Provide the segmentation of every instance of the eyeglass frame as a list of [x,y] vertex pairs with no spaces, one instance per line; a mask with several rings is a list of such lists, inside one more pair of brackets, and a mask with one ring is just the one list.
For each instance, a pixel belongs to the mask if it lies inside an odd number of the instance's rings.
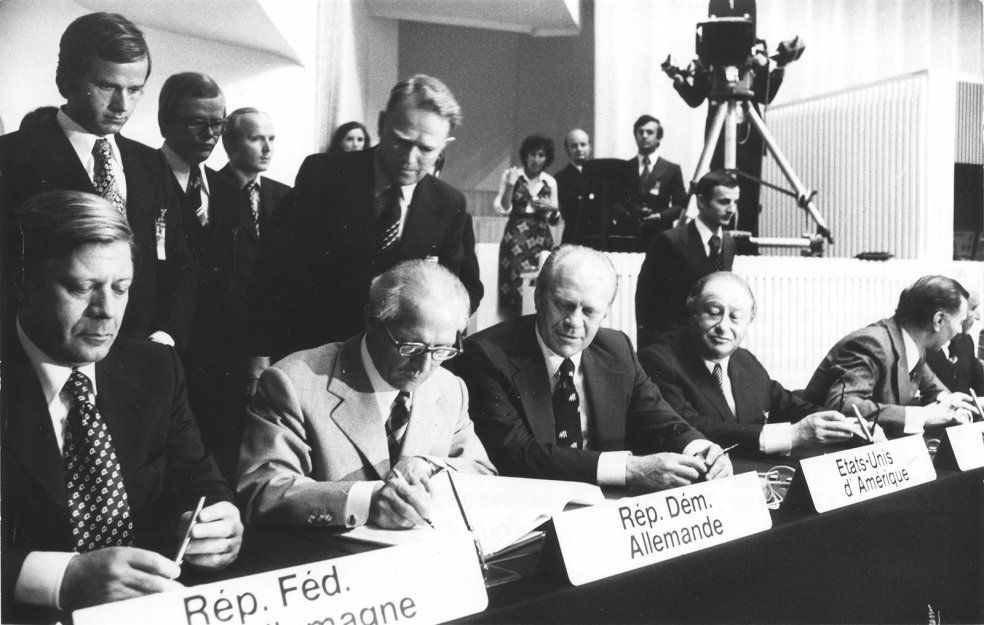
[[[425,354],[430,354],[432,359],[436,362],[443,362],[454,358],[462,353],[463,349],[463,340],[461,331],[456,332],[456,346],[448,346],[444,345],[436,346],[429,346],[421,342],[405,341],[401,341],[395,338],[381,319],[376,318],[376,320],[382,327],[389,340],[402,358],[410,358]],[[439,350],[450,350],[452,353],[446,357],[439,357]],[[404,353],[403,349],[411,349],[413,353]]]
[[222,134],[228,122],[227,118],[216,120],[209,120],[198,118],[190,119],[178,119],[188,130],[196,134],[201,134],[206,128],[212,133],[218,135]]

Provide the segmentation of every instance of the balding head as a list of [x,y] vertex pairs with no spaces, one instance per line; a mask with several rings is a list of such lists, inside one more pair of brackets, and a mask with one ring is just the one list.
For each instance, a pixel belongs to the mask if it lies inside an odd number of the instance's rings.
[[564,142],[566,151],[571,162],[580,167],[587,160],[591,158],[592,149],[589,136],[584,130],[578,128],[570,131],[566,136]]
[[729,272],[715,272],[704,277],[694,286],[687,300],[687,308],[690,319],[689,327],[697,350],[703,358],[712,361],[720,361],[732,355],[741,345],[756,314],[755,298],[747,282],[736,274]]

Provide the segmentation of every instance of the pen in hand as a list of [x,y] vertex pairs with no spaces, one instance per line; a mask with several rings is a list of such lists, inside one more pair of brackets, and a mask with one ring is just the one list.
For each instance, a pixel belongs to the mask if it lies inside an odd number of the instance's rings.
[[[409,486],[410,484],[403,475],[397,468],[393,468],[392,472],[397,479],[405,483]],[[436,529],[434,525],[430,519],[421,515],[421,517],[427,524],[431,529]]]
[[737,443],[723,449],[721,455],[726,455],[731,451],[738,447],[741,443]]
[[197,522],[198,517],[203,509],[206,498],[205,496],[201,496],[191,517],[180,547],[174,560],[175,564],[179,566],[182,564],[184,556],[192,538],[192,530]]

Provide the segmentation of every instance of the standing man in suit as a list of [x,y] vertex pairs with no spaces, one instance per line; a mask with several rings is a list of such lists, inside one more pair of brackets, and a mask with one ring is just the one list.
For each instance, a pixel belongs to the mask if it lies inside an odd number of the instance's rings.
[[554,175],[558,188],[559,208],[564,221],[563,243],[568,243],[572,242],[577,229],[586,183],[583,172],[583,164],[591,158],[592,148],[589,136],[584,130],[577,128],[570,131],[565,137],[564,144],[570,163]]
[[618,290],[615,270],[605,253],[579,246],[563,245],[548,257],[537,281],[535,293],[536,314],[501,323],[470,337],[456,371],[465,379],[471,396],[470,413],[493,462],[503,474],[525,477],[571,480],[650,491],[685,485],[704,477],[711,479],[731,475],[732,468],[727,455],[688,424],[664,400],[656,386],[643,371],[626,335],[600,327]]
[[468,395],[465,385],[440,364],[461,352],[461,339],[469,314],[469,297],[460,281],[443,266],[423,260],[410,260],[399,264],[372,280],[364,332],[347,340],[292,354],[263,372],[249,408],[241,458],[238,491],[244,501],[246,516],[256,522],[353,527],[369,523],[384,527],[413,527],[429,520],[430,498],[426,485],[429,477],[443,468],[485,474],[495,473],[468,415]]
[[984,366],[975,353],[974,341],[970,334],[972,328],[980,317],[980,299],[976,292],[970,291],[967,317],[962,325],[962,331],[955,336],[939,350],[928,354],[926,360],[930,368],[949,390],[969,393],[971,388],[980,397],[984,397]]
[[228,487],[201,441],[185,398],[181,369],[174,350],[149,342],[117,337],[133,278],[134,237],[125,219],[107,199],[76,191],[50,191],[30,199],[18,213],[23,239],[23,257],[18,266],[20,297],[15,331],[3,341],[2,424],[3,622],[65,619],[69,610],[181,587],[172,581],[181,571],[172,560],[179,545],[178,518],[187,521],[200,496],[207,498],[184,559],[188,564],[211,569],[227,567],[238,555],[243,528]]
[[686,301],[691,324],[688,330],[664,334],[656,344],[639,352],[640,362],[659,387],[668,403],[692,425],[722,446],[742,444],[735,453],[747,456],[762,454],[788,454],[795,450],[819,447],[849,440],[858,428],[856,422],[832,410],[825,410],[798,397],[772,378],[753,354],[740,346],[756,314],[756,301],[746,281],[735,273],[715,272],[699,280]]
[[476,309],[484,291],[479,276],[470,215],[466,211],[464,195],[430,174],[451,133],[461,120],[461,109],[445,84],[430,76],[416,75],[396,85],[379,120],[380,143],[372,149],[335,155],[317,154],[309,156],[302,165],[293,190],[280,208],[262,242],[254,289],[258,332],[263,338],[264,355],[278,357],[290,352],[348,338],[360,330],[370,279],[402,260],[415,258],[435,260],[459,276],[469,293],[472,312]]
[[902,292],[894,315],[851,333],[836,343],[822,360],[802,394],[804,399],[843,412],[852,411],[855,405],[868,420],[880,413],[879,423],[890,438],[936,430],[967,421],[974,410],[971,398],[960,392],[949,392],[926,364],[926,355],[935,351],[959,333],[968,311],[968,293],[956,280],[942,276],[923,276]]
[[640,218],[640,230],[638,236],[638,251],[645,251],[655,234],[670,229],[675,221],[687,207],[687,195],[679,165],[663,158],[657,152],[663,136],[663,128],[659,120],[648,114],[639,117],[632,128],[639,153],[627,161],[629,187],[627,191],[630,206]]
[[698,217],[684,227],[661,233],[654,238],[648,249],[640,271],[635,295],[637,330],[637,340],[640,348],[652,344],[661,333],[685,329],[687,325],[686,299],[698,279],[714,271],[730,271],[734,261],[735,245],[731,235],[723,229],[731,222],[736,211],[739,194],[738,180],[734,174],[723,170],[717,170],[704,175],[696,186]]
[[164,142],[161,151],[171,170],[170,182],[175,192],[180,195],[185,233],[200,269],[196,310],[191,336],[183,354],[188,380],[189,400],[206,444],[215,452],[221,468],[229,475],[233,475],[246,399],[247,367],[245,303],[234,298],[233,272],[238,263],[239,239],[256,237],[256,229],[251,212],[237,186],[225,177],[203,165],[218,142],[225,124],[225,101],[219,86],[208,75],[192,72],[173,74],[165,82],[160,93],[158,119]]
[[168,184],[165,163],[154,149],[119,135],[138,103],[151,70],[150,54],[142,32],[122,15],[94,12],[72,21],[61,38],[56,75],[58,90],[67,100],[54,117],[31,127],[0,137],[0,203],[5,224],[4,233],[2,319],[9,326],[16,310],[12,271],[18,264],[17,228],[11,225],[14,212],[28,198],[45,190],[66,189],[101,194],[124,214],[133,231],[140,258],[130,293],[130,304],[121,330],[124,335],[179,346],[187,339],[193,317],[196,270],[182,233],[178,200]]

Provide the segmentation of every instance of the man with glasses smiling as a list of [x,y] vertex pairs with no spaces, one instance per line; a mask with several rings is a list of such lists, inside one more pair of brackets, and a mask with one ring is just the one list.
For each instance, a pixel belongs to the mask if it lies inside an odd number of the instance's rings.
[[440,365],[461,352],[461,336],[469,315],[469,296],[458,278],[440,264],[413,259],[399,264],[372,280],[365,315],[366,331],[342,342],[294,353],[263,372],[250,403],[240,456],[238,489],[247,519],[260,523],[354,527],[366,523],[393,528],[427,524],[431,502],[426,484],[429,477],[443,468],[491,475],[495,472],[468,416],[468,392],[463,382]]

